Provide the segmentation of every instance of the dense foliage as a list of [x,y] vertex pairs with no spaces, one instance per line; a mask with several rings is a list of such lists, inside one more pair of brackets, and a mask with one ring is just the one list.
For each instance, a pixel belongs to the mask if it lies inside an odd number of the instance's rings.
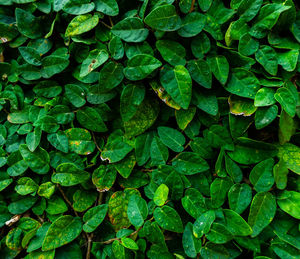
[[239,258],[300,258],[300,136],[299,132],[300,104],[298,91],[300,66],[300,12],[295,1],[287,0],[68,0],[0,0],[0,225],[1,229],[0,258],[50,259],[111,258]]

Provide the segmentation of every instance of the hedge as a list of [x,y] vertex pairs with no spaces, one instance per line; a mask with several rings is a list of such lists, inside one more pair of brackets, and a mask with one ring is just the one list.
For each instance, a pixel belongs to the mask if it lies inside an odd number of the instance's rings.
[[110,0],[0,0],[0,257],[4,259],[17,258],[33,259],[130,258],[176,259],[189,258],[218,259],[241,258],[267,259],[272,258],[300,258],[300,101],[299,97],[300,47],[300,12],[296,0]]

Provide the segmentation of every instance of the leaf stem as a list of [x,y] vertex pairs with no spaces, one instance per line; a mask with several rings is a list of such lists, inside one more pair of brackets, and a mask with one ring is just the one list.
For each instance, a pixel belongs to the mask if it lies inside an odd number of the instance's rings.
[[79,215],[75,209],[74,209],[72,204],[63,191],[60,185],[58,184],[57,183],[57,187],[62,195],[64,199],[72,209],[73,210],[75,215],[78,217],[79,217]]

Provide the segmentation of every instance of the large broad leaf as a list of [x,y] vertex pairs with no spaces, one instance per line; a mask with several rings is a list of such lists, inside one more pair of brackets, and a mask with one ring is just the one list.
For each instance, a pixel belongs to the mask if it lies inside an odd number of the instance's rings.
[[123,40],[127,42],[140,42],[144,41],[147,37],[149,33],[148,29],[144,28],[144,25],[142,21],[138,18],[133,17],[131,18],[126,18],[115,25],[113,26],[112,31],[113,34],[119,37]]
[[274,217],[276,212],[276,201],[274,196],[269,192],[260,192],[255,195],[252,201],[248,218],[248,223],[251,227],[253,231],[252,235],[250,236],[254,237],[261,233],[264,228],[270,224]]
[[124,70],[124,74],[127,79],[134,81],[143,79],[150,75],[152,72],[162,65],[162,63],[158,60],[152,56],[145,54],[139,54],[134,56],[129,60],[128,61],[127,66]]
[[78,168],[75,164],[69,163],[62,163],[64,164],[60,164],[56,169],[56,172],[52,175],[51,179],[53,183],[58,183],[63,186],[72,186],[86,181],[89,179],[90,175],[89,173]]
[[193,226],[193,235],[194,233],[195,237],[200,238],[205,234],[207,234],[210,230],[211,226],[214,221],[216,217],[215,212],[212,210],[208,210],[200,215],[196,220]]
[[83,15],[79,15],[72,19],[67,28],[65,34],[66,37],[70,36],[74,36],[79,35],[86,32],[91,30],[95,27],[96,27],[99,21],[99,17],[96,13],[94,16],[90,14],[87,14]]
[[71,242],[80,235],[80,234],[82,230],[82,224],[80,218],[77,217],[75,218],[69,215],[65,215],[67,216],[62,216],[60,217],[52,223],[46,234],[45,238],[42,245],[42,251],[48,251],[65,245]]
[[252,184],[257,192],[269,191],[273,185],[274,184],[273,169],[274,163],[274,159],[270,158],[270,159],[265,160],[256,165],[251,171],[249,177],[249,179]]
[[200,13],[196,12],[192,12],[185,16],[182,21],[182,25],[180,29],[178,30],[178,34],[183,37],[191,37],[195,36],[201,32],[204,27],[206,23],[206,16]]
[[107,128],[101,117],[101,116],[97,111],[96,109],[89,107],[85,107],[77,112],[76,117],[79,123],[84,127],[95,132],[103,132],[107,131]]
[[170,95],[174,101],[182,107],[182,108],[187,109],[189,106],[191,100],[192,90],[192,80],[188,71],[184,66],[178,65],[173,69],[169,68],[171,67],[166,67],[160,71],[160,81],[162,85]]
[[108,206],[107,204],[103,204],[94,207],[88,210],[83,216],[83,220],[85,223],[83,226],[83,230],[88,233],[92,232],[101,224],[105,217],[108,210]]
[[180,217],[176,210],[168,206],[163,206],[165,207],[158,207],[154,210],[153,215],[155,220],[162,228],[173,232],[182,233],[183,231],[183,225]]
[[26,145],[23,144],[19,146],[19,150],[24,160],[29,167],[35,172],[39,174],[45,174],[49,171],[50,167],[49,164],[50,160],[49,155],[47,151],[40,147],[39,147],[33,152],[30,151]]
[[207,210],[204,197],[202,195],[198,190],[193,188],[189,188],[185,193],[185,195],[181,200],[183,208],[193,217],[196,219],[203,213]]
[[212,207],[215,208],[222,206],[226,199],[227,193],[232,185],[232,183],[229,179],[225,178],[216,178],[212,183],[210,187],[210,191]]
[[51,55],[42,59],[42,68],[41,73],[44,78],[49,78],[56,74],[60,73],[61,72],[68,67],[69,63],[70,63],[69,60],[64,57],[56,55]]
[[278,4],[275,3],[271,4],[267,4],[263,6],[260,10],[259,14],[255,20],[254,19],[254,24],[250,30],[250,34],[255,37],[260,39],[266,36],[267,32],[273,28],[273,27],[276,23],[281,13],[287,10],[292,7],[282,4]]
[[275,51],[272,47],[268,46],[261,46],[257,52],[255,53],[255,57],[258,62],[264,67],[266,71],[272,75],[276,75],[277,74],[278,66],[278,61],[277,56]]
[[186,51],[184,47],[180,44],[175,41],[167,40],[159,40],[156,42],[156,46],[158,50],[163,58],[165,60],[170,64],[174,66],[179,65],[185,65],[186,61],[185,59]]
[[145,19],[145,23],[151,27],[157,30],[164,31],[174,31],[180,28],[181,24],[181,20],[179,15],[176,12],[175,6],[173,5],[163,5],[156,8],[147,15]]
[[17,26],[20,33],[24,34],[23,35],[32,39],[35,39],[41,37],[43,32],[39,18],[37,18],[32,14],[28,11],[18,8],[16,8],[15,13]]
[[216,56],[212,57],[207,58],[207,62],[213,74],[220,83],[224,85],[227,81],[229,73],[229,65],[227,59],[223,56]]
[[91,134],[87,130],[79,128],[71,128],[65,131],[69,141],[69,149],[74,152],[81,155],[87,155],[93,152],[95,148],[95,144],[94,143],[91,139],[92,139]]
[[199,154],[192,152],[182,152],[184,153],[180,153],[172,162],[172,166],[176,169],[175,170],[182,174],[187,175],[191,175],[203,172],[209,169],[209,165],[207,163]]
[[128,218],[132,224],[136,227],[140,227],[144,224],[144,220],[147,218],[148,214],[148,209],[146,201],[144,199],[137,195],[132,195],[129,199],[127,211]]
[[300,219],[300,193],[295,191],[289,191],[285,190],[277,196],[277,203],[280,208],[287,213],[293,217],[297,219]]
[[80,77],[84,77],[86,76],[95,69],[100,66],[107,61],[107,60],[109,56],[106,50],[104,49],[97,50],[99,49],[97,49],[90,52],[88,57],[85,59],[81,65],[80,73]]
[[193,224],[189,222],[188,223],[185,227],[185,229],[183,233],[182,242],[185,253],[190,257],[195,258],[200,251],[201,247],[201,241],[194,236],[193,231]]
[[182,152],[184,149],[183,145],[185,144],[185,137],[178,131],[174,129],[167,127],[158,127],[158,134],[160,138],[164,144],[175,152]]
[[228,193],[228,197],[229,205],[230,209],[231,209],[239,214],[243,213],[245,210],[250,204],[252,200],[252,191],[250,186],[244,183],[242,184],[236,184],[231,187]]
[[253,99],[255,98],[256,93],[260,87],[259,81],[252,72],[250,72],[247,70],[239,68],[235,68],[237,69],[234,69],[225,88],[229,92],[239,96],[248,98]]
[[197,82],[200,85],[206,88],[211,88],[212,82],[212,74],[209,66],[206,61],[200,59],[198,60],[193,60],[188,62],[187,67],[188,70],[193,80]]
[[286,143],[280,148],[278,156],[285,162],[287,168],[299,175],[300,175],[300,148],[297,146],[290,143]]
[[294,117],[296,112],[296,101],[292,93],[289,89],[285,87],[282,87],[278,89],[275,94],[274,97],[280,104],[287,114],[291,116],[292,117]]
[[149,99],[145,99],[140,105],[137,110],[134,116],[128,121],[124,122],[124,126],[126,134],[126,135],[131,136],[136,136],[143,133],[145,131],[150,127],[151,127],[157,118],[159,112],[159,108],[158,104],[154,99],[151,103]]
[[226,223],[226,227],[233,235],[240,236],[247,236],[252,234],[252,230],[250,226],[248,224],[239,214],[232,210],[226,209],[223,210],[223,211]]
[[119,9],[118,4],[116,0],[96,0],[95,3],[95,9],[98,11],[110,16],[115,16],[119,14]]
[[92,180],[93,184],[97,187],[97,191],[102,192],[108,191],[112,187],[115,182],[117,174],[117,172],[115,168],[109,165],[105,166],[106,165],[101,165],[96,169],[95,169],[92,176]]
[[138,84],[129,84],[124,87],[121,95],[120,102],[120,111],[123,122],[129,121],[135,114],[137,112],[139,105],[143,102],[145,94],[145,89],[142,85]]

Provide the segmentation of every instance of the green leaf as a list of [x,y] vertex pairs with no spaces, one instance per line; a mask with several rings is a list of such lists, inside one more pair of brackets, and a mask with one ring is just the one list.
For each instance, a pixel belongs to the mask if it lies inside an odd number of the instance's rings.
[[253,231],[252,235],[250,236],[254,237],[261,233],[264,228],[270,224],[274,217],[276,212],[276,201],[274,196],[269,192],[260,192],[255,195],[252,201],[248,218],[248,223],[252,229]]
[[212,207],[214,208],[218,208],[221,206],[222,206],[226,199],[227,193],[232,185],[232,182],[226,178],[216,178],[212,183],[210,187],[210,191]]
[[159,6],[153,10],[146,16],[144,20],[146,24],[154,29],[161,31],[174,31],[178,30],[181,26],[181,20],[179,16],[176,12],[175,6],[167,4],[165,5]]
[[178,65],[173,69],[166,67],[160,71],[160,81],[162,85],[170,95],[175,102],[180,105],[183,109],[187,109],[189,106],[191,100],[192,90],[192,80],[188,71],[186,68],[180,65]]
[[78,154],[83,155],[87,155],[93,152],[95,148],[95,144],[94,143],[91,139],[91,134],[87,130],[79,128],[71,128],[65,131],[65,133],[69,141],[69,150]]
[[123,237],[121,239],[121,244],[126,248],[133,250],[138,250],[139,248],[135,241],[129,238]]
[[183,227],[181,219],[178,213],[172,208],[168,206],[163,206],[165,207],[158,207],[154,210],[153,215],[155,220],[163,229],[174,232],[178,233],[182,233],[183,231]]
[[36,39],[42,36],[43,32],[42,28],[41,27],[40,19],[35,17],[35,16],[28,11],[18,8],[15,9],[16,24],[19,32],[25,36],[32,39]]
[[135,43],[139,42],[143,42],[147,38],[149,33],[148,29],[144,28],[144,25],[141,19],[134,17],[128,17],[114,25],[112,29],[112,33],[117,36],[123,40],[127,42],[135,42]]
[[156,120],[159,112],[159,106],[157,101],[152,99],[152,103],[149,99],[144,99],[144,100],[140,105],[137,110],[135,114],[129,121],[125,122],[124,121],[124,125],[125,131],[127,136],[131,137],[132,136],[136,136],[143,133],[144,132],[153,125],[153,124]]
[[84,108],[79,110],[76,115],[76,117],[79,123],[84,127],[92,131],[97,132],[103,132],[107,131],[107,128],[101,117],[101,116],[97,111],[97,110],[91,107],[84,107]]
[[147,218],[148,214],[148,209],[146,201],[144,199],[137,195],[133,195],[131,196],[130,196],[127,209],[127,213],[129,221],[137,228],[142,226],[144,224],[144,220]]
[[296,112],[296,102],[291,92],[288,88],[284,87],[282,87],[278,89],[275,94],[274,97],[280,104],[283,109],[284,109],[286,113],[292,117],[294,117]]
[[300,201],[300,193],[295,191],[289,191],[285,190],[277,196],[277,203],[280,208],[287,213],[293,217],[297,219],[300,219],[299,201]]
[[181,200],[182,205],[185,210],[194,218],[196,219],[197,218],[203,213],[207,210],[206,207],[205,200],[201,193],[196,189],[194,188],[190,188],[186,190],[185,195]]
[[184,149],[183,145],[185,144],[185,137],[178,131],[174,129],[167,127],[162,127],[162,126],[157,128],[159,137],[163,143],[164,144],[168,147],[175,152],[182,152]]
[[172,165],[176,171],[177,171],[182,174],[187,175],[191,175],[203,172],[209,169],[209,165],[207,163],[199,154],[192,152],[182,152],[172,161]]
[[163,64],[158,60],[152,56],[145,54],[139,54],[132,57],[132,58],[128,60],[127,66],[124,70],[124,74],[127,79],[134,81],[140,80],[145,78],[148,76],[159,67]]
[[83,62],[81,65],[80,73],[80,77],[84,77],[88,75],[91,72],[103,64],[108,60],[109,56],[106,50],[104,49],[99,49],[101,50],[96,49],[92,51],[91,51],[88,56]]
[[300,165],[299,161],[300,161],[299,157],[300,153],[300,148],[297,146],[290,143],[286,143],[280,148],[278,156],[284,161],[288,169],[299,175],[300,173]]
[[197,82],[197,83],[205,88],[206,88],[210,89],[212,85],[212,74],[209,66],[206,61],[200,59],[198,60],[192,60],[188,62],[187,67],[188,70],[193,80]]
[[156,47],[163,58],[166,61],[171,65],[175,66],[178,65],[183,65],[183,67],[186,63],[185,57],[186,55],[186,51],[184,47],[180,44],[175,41],[167,40],[158,40],[156,43]]
[[225,87],[226,90],[233,94],[243,97],[253,99],[255,98],[256,93],[260,87],[259,81],[252,72],[249,72],[248,70],[240,68],[236,68],[231,75],[226,86]]
[[226,227],[233,235],[238,236],[247,236],[252,234],[252,230],[250,226],[248,224],[239,214],[232,210],[226,209],[223,210],[223,211],[226,223]]
[[37,51],[33,48],[29,47],[19,47],[18,49],[21,55],[26,62],[32,65],[39,66],[42,64],[41,61],[41,57]]
[[69,63],[70,63],[69,60],[64,57],[52,55],[50,56],[48,56],[42,59],[42,68],[41,73],[44,78],[49,78],[56,74],[60,73],[61,72],[68,67]]
[[79,15],[72,19],[67,28],[65,33],[65,37],[75,36],[89,31],[96,27],[99,21],[99,17],[97,14],[93,15],[89,14],[84,14],[86,15]]
[[83,106],[86,102],[85,97],[85,93],[83,89],[83,88],[78,85],[74,84],[68,84],[66,85],[65,86],[65,92],[66,96],[69,100],[75,107],[79,107]]
[[121,95],[120,102],[120,111],[123,122],[129,121],[135,114],[137,111],[139,106],[142,102],[144,99],[145,93],[145,89],[142,85],[136,84],[129,84],[124,87]]
[[47,232],[44,240],[42,246],[42,251],[48,251],[65,245],[71,242],[79,236],[82,230],[82,224],[80,218],[76,217],[75,218],[69,215],[65,215],[67,216],[62,216],[60,217],[52,223]]
[[150,151],[151,160],[152,164],[157,165],[163,165],[167,162],[169,155],[168,149],[163,143],[156,135],[151,142]]
[[291,50],[286,52],[281,53],[277,53],[278,63],[280,65],[284,68],[283,69],[289,72],[295,71],[297,63],[298,62],[299,50]]
[[213,74],[219,82],[223,85],[227,82],[228,77],[229,73],[229,65],[227,59],[223,56],[213,56],[215,57],[211,57],[207,58],[207,62]]
[[133,147],[128,144],[128,143],[117,140],[110,143],[108,143],[105,147],[101,154],[101,158],[104,160],[108,159],[107,160],[111,163],[114,163],[122,160],[133,148]]
[[38,84],[34,86],[33,90],[37,95],[42,96],[48,98],[52,98],[57,96],[62,92],[62,88],[56,81],[46,80],[47,81],[42,81],[38,83]]
[[272,75],[276,75],[277,74],[278,66],[278,62],[277,55],[273,48],[265,45],[266,46],[261,46],[257,52],[255,53],[255,57],[258,62],[263,66],[266,71]]
[[26,145],[23,144],[19,146],[19,150],[24,160],[27,164],[31,170],[39,174],[45,174],[49,171],[50,167],[49,164],[50,160],[49,155],[47,151],[40,147],[39,147],[33,152],[30,151]]
[[96,0],[95,3],[95,7],[96,11],[98,11],[110,16],[115,16],[119,14],[119,10],[118,3],[117,4],[116,0]]
[[193,12],[188,14],[183,18],[181,27],[178,31],[178,34],[183,37],[192,37],[197,35],[201,32],[204,27],[206,23],[206,16],[200,13],[196,12]]
[[206,234],[206,238],[210,241],[216,244],[223,244],[229,242],[233,237],[230,231],[223,225],[219,223],[214,222],[209,232]]
[[97,191],[102,192],[108,191],[113,185],[116,179],[117,173],[115,169],[111,166],[107,165],[109,166],[100,165],[97,169],[95,169],[92,176],[92,180],[93,184],[97,187]]
[[15,188],[16,192],[21,195],[27,195],[36,192],[38,190],[38,186],[36,182],[30,178],[28,177],[23,177],[19,179],[18,178],[17,184]]
[[230,189],[228,193],[228,197],[229,205],[230,209],[231,209],[241,215],[250,204],[252,200],[252,191],[250,186],[244,183],[242,184],[234,184]]
[[57,183],[63,186],[71,186],[76,185],[80,183],[82,183],[88,180],[90,176],[89,173],[78,168],[75,164],[69,163],[61,163],[56,169],[56,170],[52,176],[51,179],[52,182]]
[[47,139],[51,145],[55,147],[56,149],[61,151],[67,153],[69,149],[68,143],[68,139],[66,135],[63,131],[57,131],[59,132],[47,135]]
[[95,231],[95,230],[103,221],[107,213],[108,209],[108,205],[107,204],[103,204],[101,205],[100,205],[93,207],[86,212],[83,216],[83,220],[85,223],[83,226],[83,230],[88,233]]
[[163,206],[166,202],[168,198],[169,190],[168,186],[164,185],[166,184],[161,184],[156,190],[154,194],[153,200],[156,205],[159,206]]
[[254,37],[260,39],[266,36],[267,32],[273,28],[273,27],[276,23],[281,13],[291,8],[289,7],[291,6],[286,6],[282,3],[283,4],[272,3],[274,4],[267,4],[263,6],[260,10],[259,14],[255,20],[254,19],[254,24],[251,29],[249,33]]
[[261,192],[268,191],[270,190],[274,183],[273,171],[274,161],[271,157],[270,159],[265,160],[256,165],[251,171],[249,177],[249,179],[254,188],[257,192]]
[[95,8],[95,4],[93,2],[91,3],[90,4],[89,0],[80,0],[82,1],[75,0],[68,0],[62,7],[63,11],[70,14],[77,15],[84,14],[90,12]]
[[192,258],[195,258],[200,251],[201,247],[201,241],[193,236],[193,227],[192,223],[188,222],[183,233],[182,242],[184,250],[186,255]]
[[257,107],[268,106],[272,105],[277,102],[276,101],[274,97],[275,91],[271,88],[265,87],[258,90],[255,96],[254,105]]
[[40,143],[42,132],[41,127],[35,127],[34,131],[27,134],[26,138],[26,142],[28,149],[32,152],[34,152]]
[[196,220],[193,226],[193,234],[194,234],[196,238],[200,238],[205,234],[207,234],[210,230],[211,226],[213,223],[216,217],[215,212],[212,210],[208,210],[200,215]]
[[[247,33],[240,37],[239,41],[238,50],[242,55],[246,56],[250,56],[257,52],[257,51],[259,47],[259,42],[251,37],[250,34]],[[262,0],[258,0],[260,1]]]

